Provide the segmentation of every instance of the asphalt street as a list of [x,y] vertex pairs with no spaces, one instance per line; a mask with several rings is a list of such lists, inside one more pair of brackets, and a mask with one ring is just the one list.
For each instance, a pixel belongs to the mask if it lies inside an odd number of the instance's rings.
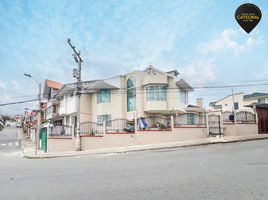
[[[156,150],[117,154],[62,158],[48,159],[26,159],[21,156],[18,148],[10,146],[0,146],[1,150],[0,159],[0,185],[1,189],[0,196],[0,200],[19,199],[113,199],[119,200],[134,199],[182,199],[201,200],[199,199],[224,200],[228,199],[237,200],[249,200],[268,199],[268,192],[267,188],[268,180],[268,140],[255,141],[182,148],[162,150]],[[6,130],[0,131],[0,144],[6,142],[13,141],[15,135],[16,129],[10,129],[6,135],[10,134],[8,141],[3,135]]]
[[18,146],[19,146],[18,142],[18,138],[17,129],[13,127],[7,127],[0,131],[0,155],[4,155],[2,154],[5,153],[15,152],[19,150]]

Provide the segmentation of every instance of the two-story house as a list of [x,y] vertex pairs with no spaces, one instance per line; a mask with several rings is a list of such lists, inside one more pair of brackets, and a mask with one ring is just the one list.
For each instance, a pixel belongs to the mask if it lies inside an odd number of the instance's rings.
[[[188,103],[188,93],[192,91],[193,89],[185,80],[180,77],[178,71],[174,70],[169,72],[164,72],[152,66],[150,66],[144,70],[139,70],[135,71],[109,79],[101,80],[85,81],[81,84],[83,89],[80,101],[80,122],[82,123],[88,121],[99,123],[103,123],[104,121],[116,119],[125,119],[129,121],[134,121],[135,118],[145,117],[153,115],[163,115],[179,113],[184,113]],[[75,95],[75,82],[70,84],[66,84],[58,91],[54,97],[59,100],[60,107],[59,110],[59,116],[61,116],[65,125],[75,125],[77,115],[76,111],[77,99]]]

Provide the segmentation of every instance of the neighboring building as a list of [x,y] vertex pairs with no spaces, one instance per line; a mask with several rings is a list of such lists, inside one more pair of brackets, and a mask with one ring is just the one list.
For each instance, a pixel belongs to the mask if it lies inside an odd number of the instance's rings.
[[63,84],[50,80],[45,80],[44,88],[43,93],[43,98],[46,99],[47,103],[43,103],[41,107],[42,107],[42,110],[45,110],[44,115],[44,117],[45,121],[50,120],[51,120],[53,124],[62,124],[62,121],[59,116],[59,102],[57,99],[53,99],[53,97],[59,90],[63,85]]
[[[80,111],[81,109],[80,121],[81,123],[90,121],[93,122],[101,123],[107,120],[120,119],[125,119],[134,122],[135,114],[137,118],[150,116],[153,115],[161,115],[185,113],[188,103],[188,93],[192,91],[193,89],[186,81],[179,77],[178,71],[164,72],[152,66],[150,66],[144,70],[139,70],[107,80],[100,80],[86,81],[82,83],[83,91],[81,98]],[[60,105],[59,112],[59,116],[63,118],[63,123],[66,125],[72,125],[76,126],[76,116],[77,118],[76,107],[77,99],[74,93],[76,85],[74,82],[70,84],[65,84],[54,97],[58,99]]]
[[244,99],[244,93],[240,92],[242,93],[231,94],[215,102],[211,102],[209,105],[210,107],[209,111],[219,111],[224,112],[236,110],[251,110],[250,108],[244,107],[244,102],[243,97]]
[[245,96],[243,92],[240,93],[232,94],[225,97],[216,102],[212,102],[209,104],[210,108],[209,111],[214,112],[218,112],[216,111],[223,112],[230,112],[234,110],[237,111],[246,111],[253,112],[252,104],[267,103],[268,103],[268,94],[266,93],[254,93],[246,95]]
[[251,93],[253,94],[244,95],[244,101],[247,105],[254,104],[263,104],[268,103],[268,93]]

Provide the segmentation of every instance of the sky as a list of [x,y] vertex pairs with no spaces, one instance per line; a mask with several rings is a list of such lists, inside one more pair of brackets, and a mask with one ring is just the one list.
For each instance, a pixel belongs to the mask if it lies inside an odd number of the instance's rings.
[[[184,0],[98,0],[24,0],[0,0],[0,7],[0,104],[36,98],[38,91],[38,86],[32,79],[25,77],[24,73],[30,74],[43,84],[45,79],[53,80],[64,83],[74,82],[72,75],[72,70],[76,65],[72,57],[72,51],[66,41],[69,37],[77,50],[81,50],[81,55],[84,61],[82,68],[82,80],[103,79],[137,70],[142,70],[151,65],[164,71],[176,69],[180,72],[182,77],[194,87],[207,86],[241,84],[257,84],[268,83],[268,66],[267,62],[268,50],[268,2],[264,0],[255,1],[229,0],[194,0],[190,1]],[[248,2],[258,5],[262,12],[262,19],[252,32],[248,34],[239,26],[234,17],[235,11],[240,5]],[[211,101],[215,101],[232,93],[231,88],[223,89],[196,89],[190,96],[191,103],[195,103],[196,98],[203,97],[206,105]],[[0,106],[0,114],[18,114],[23,113],[25,108],[34,109],[38,106],[35,102],[17,105]],[[250,93],[255,92],[268,92],[268,86],[260,86],[233,88],[235,93],[240,92]]]

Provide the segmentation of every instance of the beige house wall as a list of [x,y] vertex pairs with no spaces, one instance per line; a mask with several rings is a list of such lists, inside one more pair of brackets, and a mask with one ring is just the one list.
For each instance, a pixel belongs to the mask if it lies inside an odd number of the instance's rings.
[[242,136],[253,135],[257,135],[258,133],[258,124],[224,124],[223,126],[225,130],[224,131],[224,136]]
[[83,94],[82,96],[81,94],[80,101],[80,123],[87,122],[87,121],[91,121],[92,110],[91,103],[91,95],[89,94]]
[[53,138],[49,138],[48,141],[48,152],[52,152],[67,151],[74,151],[76,150],[75,145],[75,138],[69,139]]
[[231,96],[229,96],[222,100],[216,103],[216,105],[221,105],[222,107],[222,112],[231,111],[233,110],[233,102],[237,102],[239,106],[239,109],[235,111],[247,111],[251,112],[253,111],[252,108],[246,107],[243,106],[248,105],[248,103],[245,103],[243,99],[244,95],[245,94],[241,93],[239,94],[234,95],[234,101],[233,101],[233,97]]
[[[149,74],[145,71],[136,71],[129,74],[122,79],[124,82],[124,87],[126,87],[126,83],[129,78],[135,78],[136,82],[136,104],[137,118],[141,117],[145,117],[154,113],[159,113],[168,114],[172,111],[185,112],[186,103],[180,102],[179,93],[180,89],[175,82],[175,78],[170,76],[164,75],[156,71],[154,74]],[[146,85],[167,85],[167,101],[147,101],[146,90]],[[134,120],[134,111],[130,112],[126,112],[127,120]],[[126,94],[122,101],[126,102],[127,99]],[[124,106],[126,111],[127,107],[125,102]]]
[[85,150],[102,148],[121,147],[137,145],[152,144],[171,142],[183,141],[190,140],[207,138],[207,128],[175,128],[174,131],[139,131],[135,134],[107,134],[103,137],[81,137],[81,144],[82,150]]
[[123,98],[122,98],[121,94],[122,92],[118,90],[111,90],[111,101],[106,103],[97,103],[97,93],[95,93],[91,94],[91,98],[90,100],[92,115],[91,121],[96,122],[97,122],[97,115],[111,115],[111,118],[114,119],[119,119],[123,118],[122,107]]
[[[81,150],[89,150],[105,148],[119,147],[123,147],[137,145],[154,144],[172,142],[185,141],[208,138],[207,131],[207,127],[189,127],[185,128],[174,128],[173,131],[138,131],[134,134],[106,134],[102,137],[81,137]],[[241,136],[254,135],[258,134],[258,128],[257,124],[246,124],[228,125],[224,124],[225,131],[223,136]],[[68,151],[75,151],[75,137],[71,139],[55,139],[49,138],[48,149],[49,152]]]

